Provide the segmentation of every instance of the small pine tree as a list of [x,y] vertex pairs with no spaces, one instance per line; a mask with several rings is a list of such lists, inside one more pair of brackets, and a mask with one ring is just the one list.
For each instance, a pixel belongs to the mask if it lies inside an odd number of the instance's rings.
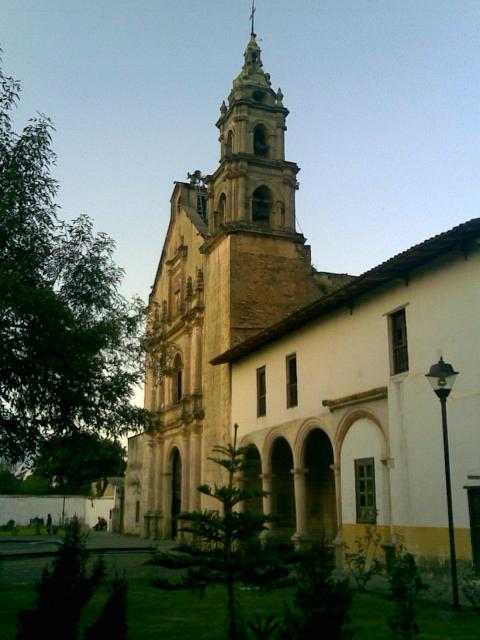
[[348,579],[342,580],[336,580],[331,576],[334,566],[333,555],[327,547],[323,546],[318,549],[314,549],[300,553],[296,571],[296,579],[297,589],[295,597],[295,610],[287,609],[279,635],[279,640],[316,640],[321,637],[331,640],[347,640],[353,636],[348,612],[352,602],[352,591],[349,586]]
[[16,640],[29,640],[43,634],[51,640],[76,640],[81,611],[99,584],[105,573],[104,565],[101,559],[96,563],[90,575],[87,574],[86,566],[88,555],[85,545],[85,536],[81,534],[79,519],[74,518],[66,529],[66,534],[50,570],[47,566],[43,571],[41,579],[36,585],[37,600],[36,607],[31,610],[19,610]]
[[216,446],[213,451],[215,456],[209,459],[227,471],[227,483],[223,485],[202,485],[197,489],[203,494],[217,501],[220,507],[219,511],[209,511],[181,513],[178,517],[184,524],[179,530],[191,535],[191,542],[179,545],[170,553],[156,554],[153,563],[172,568],[188,568],[187,574],[180,581],[154,580],[155,586],[165,589],[190,588],[202,592],[210,584],[223,584],[227,593],[227,627],[229,640],[241,640],[246,637],[245,625],[235,589],[237,583],[248,583],[266,587],[285,575],[288,571],[269,546],[263,547],[258,540],[258,536],[265,528],[265,524],[270,520],[270,516],[234,509],[241,503],[266,494],[261,491],[253,491],[238,485],[236,479],[246,467],[245,458],[246,448],[237,448],[237,425],[235,425],[233,443],[226,446]]
[[127,615],[127,583],[125,577],[115,576],[110,585],[110,596],[105,604],[101,614],[97,621],[85,631],[84,640],[106,640],[109,638],[115,638],[115,640],[127,640],[128,636]]

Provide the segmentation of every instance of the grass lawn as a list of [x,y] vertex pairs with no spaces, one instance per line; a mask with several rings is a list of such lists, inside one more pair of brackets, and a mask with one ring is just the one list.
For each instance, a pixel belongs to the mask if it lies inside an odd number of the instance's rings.
[[[171,640],[224,640],[224,591],[220,588],[210,588],[204,598],[185,592],[165,592],[153,588],[147,580],[130,580],[128,596],[130,640],[157,640],[161,637]],[[467,609],[455,614],[447,608],[433,603],[421,601],[418,607],[418,621],[420,628],[419,640],[447,639],[452,640],[480,640],[480,616]],[[356,640],[386,640],[392,637],[386,620],[392,609],[392,603],[382,595],[366,593],[355,595],[352,616]],[[31,606],[35,600],[32,587],[17,587],[0,591],[1,630],[1,640],[13,640],[15,636],[16,613],[19,608]],[[256,613],[264,615],[282,613],[285,604],[292,602],[293,588],[264,593],[260,592],[242,591],[241,596],[243,605],[250,618]],[[106,597],[106,590],[101,590],[86,608],[83,625],[91,625]]]

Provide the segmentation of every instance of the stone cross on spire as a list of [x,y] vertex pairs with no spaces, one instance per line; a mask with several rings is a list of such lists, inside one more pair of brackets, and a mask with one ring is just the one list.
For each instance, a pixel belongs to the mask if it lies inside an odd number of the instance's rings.
[[254,16],[256,11],[255,4],[255,0],[252,0],[252,8],[250,16],[251,24],[251,36],[256,37],[256,35],[254,31]]

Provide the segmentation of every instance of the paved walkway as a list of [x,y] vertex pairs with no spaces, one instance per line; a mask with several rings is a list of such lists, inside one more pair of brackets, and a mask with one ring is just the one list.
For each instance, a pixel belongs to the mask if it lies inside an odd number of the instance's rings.
[[[117,551],[145,551],[157,548],[168,549],[175,545],[173,541],[151,540],[132,535],[116,534],[105,532],[97,532],[92,530],[88,532],[86,543],[87,550],[100,552]],[[55,553],[62,538],[58,536],[38,535],[40,536],[0,536],[0,556],[4,557],[50,555]]]
[[[147,564],[150,559],[152,550],[158,549],[167,551],[177,544],[170,540],[148,540],[137,536],[90,531],[87,538],[86,547],[91,553],[90,564],[102,553],[109,574],[117,573],[124,574],[129,578],[156,577],[160,572],[171,571]],[[0,536],[0,585],[13,585],[32,584],[40,578],[43,568],[51,562],[61,541],[59,536]]]

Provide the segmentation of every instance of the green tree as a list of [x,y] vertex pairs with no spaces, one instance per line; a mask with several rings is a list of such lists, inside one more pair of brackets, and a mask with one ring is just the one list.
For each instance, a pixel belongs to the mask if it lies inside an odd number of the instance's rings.
[[[259,543],[258,536],[265,528],[265,524],[270,520],[269,516],[248,511],[248,501],[256,497],[263,496],[264,492],[246,489],[239,484],[239,476],[246,467],[245,456],[246,448],[237,448],[237,425],[235,425],[233,443],[226,446],[216,446],[213,451],[216,455],[210,459],[228,472],[226,485],[201,485],[198,489],[201,493],[215,500],[220,507],[218,511],[182,512],[178,517],[182,525],[179,530],[188,534],[191,542],[178,545],[172,553],[157,553],[153,562],[171,568],[188,569],[187,574],[178,582],[160,579],[154,582],[155,586],[163,589],[190,588],[201,592],[210,584],[221,584],[225,586],[227,595],[227,627],[229,640],[239,640],[246,637],[245,624],[235,588],[238,583],[247,583],[265,587],[273,584],[289,572],[284,563],[270,546],[265,547]],[[245,503],[245,509],[241,511],[234,508],[241,503]]]
[[102,493],[106,485],[108,476],[122,476],[125,469],[125,451],[119,442],[101,437],[97,434],[85,432],[76,432],[66,435],[55,435],[41,444],[33,465],[33,476],[46,478],[50,492],[57,493],[82,494],[89,494],[92,482],[97,482],[97,491]]
[[58,218],[55,200],[57,184],[50,174],[56,158],[51,148],[52,122],[42,115],[30,120],[20,133],[13,132],[12,114],[18,102],[20,87],[17,81],[4,75],[0,66],[0,448],[3,456],[12,461],[24,459],[35,452],[42,440],[54,434],[67,434],[80,430],[115,435],[145,424],[145,413],[132,404],[133,388],[142,378],[142,348],[140,338],[143,326],[143,306],[140,300],[127,301],[118,293],[123,273],[113,262],[114,243],[106,234],[94,234],[91,220],[83,215],[72,222],[63,222]]
[[12,495],[18,493],[21,485],[21,479],[17,478],[11,471],[4,469],[6,470],[0,470],[0,494],[8,494]]
[[29,495],[44,495],[52,493],[51,487],[48,479],[43,476],[33,473],[22,480],[19,490],[19,493]]

